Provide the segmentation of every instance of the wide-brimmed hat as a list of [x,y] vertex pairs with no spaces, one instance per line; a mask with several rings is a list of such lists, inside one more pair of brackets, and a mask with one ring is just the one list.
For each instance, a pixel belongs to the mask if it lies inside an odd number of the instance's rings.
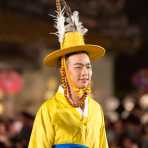
[[[89,44],[85,44],[84,40],[84,36],[87,31],[87,29],[83,27],[82,23],[79,20],[79,15],[78,11],[74,11],[73,14],[70,10],[70,7],[67,6],[66,1],[64,4],[65,12],[63,8],[63,10],[61,10],[61,6],[59,2],[58,1],[57,10],[57,15],[55,18],[55,26],[57,30],[56,34],[58,37],[60,44],[60,49],[55,50],[51,52],[46,56],[45,57],[43,61],[44,63],[45,64],[49,66],[54,66],[60,58],[72,53],[83,52],[81,51],[87,52],[90,58],[90,60],[94,60],[101,57],[105,54],[105,50],[103,47],[96,45]],[[65,17],[64,15],[67,11],[68,17]]]
[[49,53],[44,59],[44,63],[49,66],[53,66],[57,63],[58,59],[68,54],[73,53],[84,51],[87,52],[91,60],[96,60],[96,59],[101,57],[104,56],[105,52],[105,49],[103,47],[96,45],[89,44],[85,44],[84,41],[83,35],[79,32],[69,32],[65,34],[64,42],[63,43],[62,48]]

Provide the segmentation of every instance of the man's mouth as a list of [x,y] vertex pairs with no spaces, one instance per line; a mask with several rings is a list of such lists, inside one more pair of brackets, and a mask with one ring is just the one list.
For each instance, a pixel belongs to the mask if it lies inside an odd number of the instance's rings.
[[80,79],[80,81],[85,82],[86,82],[90,79]]

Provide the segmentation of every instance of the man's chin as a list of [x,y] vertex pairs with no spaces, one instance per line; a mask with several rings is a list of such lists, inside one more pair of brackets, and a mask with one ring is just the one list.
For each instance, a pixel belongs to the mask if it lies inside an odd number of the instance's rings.
[[89,86],[87,85],[82,85],[78,88],[83,89],[87,87]]

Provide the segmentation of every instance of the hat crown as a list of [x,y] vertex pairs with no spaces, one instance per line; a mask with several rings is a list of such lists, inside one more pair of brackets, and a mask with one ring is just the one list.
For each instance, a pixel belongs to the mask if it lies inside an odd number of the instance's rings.
[[84,40],[84,39],[83,35],[79,32],[67,32],[66,34],[65,32],[64,40],[61,46],[61,50],[63,48],[67,48],[75,46],[85,45]]

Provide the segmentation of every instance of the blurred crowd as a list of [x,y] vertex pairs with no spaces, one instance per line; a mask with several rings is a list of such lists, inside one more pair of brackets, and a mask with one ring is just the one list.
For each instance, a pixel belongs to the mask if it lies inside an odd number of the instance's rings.
[[[120,106],[120,110],[118,107],[120,113],[118,113],[119,115],[118,120],[114,121],[108,120],[106,121],[107,125],[107,134],[110,148],[148,148],[148,122],[146,121],[142,121],[144,120],[143,117],[145,111],[138,105],[136,105],[132,110],[132,111],[128,113]],[[122,114],[121,112],[122,109]],[[145,120],[147,120],[146,118]]]
[[0,148],[27,148],[28,142],[29,142],[30,134],[31,132],[34,119],[34,116],[31,114],[26,112],[22,112],[15,116],[17,117],[12,119],[6,118],[0,118]]
[[[144,119],[144,115],[147,113],[147,109],[143,109],[139,104],[135,104],[133,108],[129,111],[127,111],[125,106],[121,104],[115,109],[114,113],[119,116],[110,117],[114,115],[110,114],[106,114],[106,127],[109,145],[109,148],[148,148],[148,122],[147,117],[146,115]],[[20,112],[16,117],[12,119],[4,118],[0,118],[0,148],[27,148],[31,132],[34,119],[34,115],[31,114],[26,112]],[[130,108],[130,106],[127,107]],[[111,101],[110,104],[111,106]]]

